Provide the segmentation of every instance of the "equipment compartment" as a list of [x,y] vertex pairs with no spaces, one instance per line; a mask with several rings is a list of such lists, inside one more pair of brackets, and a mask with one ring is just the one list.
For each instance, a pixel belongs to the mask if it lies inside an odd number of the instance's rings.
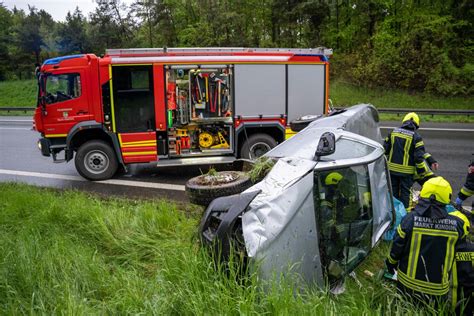
[[204,66],[171,66],[166,69],[166,88],[168,135],[168,147],[170,156],[178,157],[223,154],[233,154],[233,129],[231,88],[232,68],[227,66],[208,66],[212,68]]

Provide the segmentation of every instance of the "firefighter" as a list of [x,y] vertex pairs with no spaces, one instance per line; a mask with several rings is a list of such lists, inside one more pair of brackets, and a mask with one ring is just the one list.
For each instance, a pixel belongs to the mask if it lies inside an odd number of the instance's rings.
[[324,184],[324,198],[321,203],[322,213],[328,222],[326,229],[330,229],[331,225],[334,228],[339,222],[342,217],[343,207],[347,204],[347,200],[343,195],[338,188],[338,186],[342,179],[344,178],[341,173],[337,172],[331,172],[325,177]]
[[[421,187],[428,180],[432,178],[437,176],[432,170],[433,166],[427,161],[433,161],[431,154],[425,152],[424,157],[425,161],[423,163],[423,168],[421,168],[422,172],[420,174],[420,169],[416,168],[414,176],[414,182],[418,183]],[[410,190],[409,206],[405,208],[407,212],[410,212],[416,204],[416,202],[413,197],[412,191]]]
[[344,208],[348,205],[349,201],[341,191],[340,185],[344,177],[341,173],[334,171],[326,175],[324,179],[324,188],[321,203],[321,213],[324,224],[321,232],[325,247],[325,257],[330,261],[327,263],[330,282],[332,282],[340,278],[343,272],[344,251],[345,239],[341,237],[344,232],[343,217]]
[[437,167],[437,163],[431,155],[430,153],[425,153],[423,156],[424,160],[422,168],[416,168],[415,171],[414,178],[414,182],[417,182],[421,187],[429,179],[437,176],[433,171],[434,167],[438,168]]
[[432,301],[439,302],[449,291],[449,275],[454,258],[455,248],[460,240],[466,236],[468,232],[467,224],[459,217],[447,213],[445,207],[450,201],[452,190],[450,185],[443,177],[435,177],[426,181],[422,188],[419,201],[412,212],[408,213],[397,228],[390,253],[386,261],[387,269],[390,274],[397,272],[398,281],[397,286],[404,293],[415,298],[415,301]]
[[457,197],[455,201],[455,204],[458,209],[461,208],[463,202],[469,197],[473,195],[474,195],[474,161],[472,161],[468,169],[468,174],[466,178],[466,182],[465,183],[459,192]]
[[415,173],[422,174],[427,173],[426,169],[425,160],[433,170],[437,170],[439,166],[435,159],[430,155],[425,153],[424,143],[421,137],[416,131],[419,128],[420,120],[416,113],[412,112],[406,115],[402,121],[402,126],[393,130],[385,139],[384,144],[385,152],[388,158],[388,164],[390,173],[390,177],[394,196],[402,202],[406,209],[409,205],[410,190],[414,182],[414,177]]
[[474,315],[474,244],[465,238],[464,238],[456,248],[455,262],[452,271],[452,286],[451,299],[457,315]]

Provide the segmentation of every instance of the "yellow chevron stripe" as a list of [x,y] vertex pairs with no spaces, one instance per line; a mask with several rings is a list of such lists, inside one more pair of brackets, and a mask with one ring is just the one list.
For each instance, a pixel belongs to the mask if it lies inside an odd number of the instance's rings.
[[54,138],[67,137],[67,134],[45,134],[45,137],[50,138]]
[[122,152],[122,155],[125,156],[130,156],[147,155],[156,155],[157,153],[157,151],[145,151],[143,152]]
[[122,142],[123,145],[127,145],[140,144],[156,144],[156,140],[149,140],[147,141],[134,141],[126,142]]
[[127,145],[125,144],[120,147],[124,148],[128,148],[143,147],[156,147],[156,143],[152,143],[148,144],[135,144]]

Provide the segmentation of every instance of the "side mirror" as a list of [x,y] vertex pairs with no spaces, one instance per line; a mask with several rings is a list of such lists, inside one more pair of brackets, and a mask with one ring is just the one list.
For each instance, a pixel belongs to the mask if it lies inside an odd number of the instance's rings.
[[319,160],[319,157],[333,154],[335,151],[335,135],[330,132],[326,132],[321,135],[317,148],[315,155],[316,155],[317,160]]

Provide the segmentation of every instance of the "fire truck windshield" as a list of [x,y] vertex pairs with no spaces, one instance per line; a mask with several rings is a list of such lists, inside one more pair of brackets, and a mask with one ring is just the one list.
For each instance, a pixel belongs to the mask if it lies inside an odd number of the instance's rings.
[[51,104],[77,98],[81,95],[81,84],[80,75],[76,73],[72,74],[62,74],[54,75],[48,74],[45,81],[43,75],[39,76],[40,84],[40,88],[43,92],[44,100],[46,104]]

